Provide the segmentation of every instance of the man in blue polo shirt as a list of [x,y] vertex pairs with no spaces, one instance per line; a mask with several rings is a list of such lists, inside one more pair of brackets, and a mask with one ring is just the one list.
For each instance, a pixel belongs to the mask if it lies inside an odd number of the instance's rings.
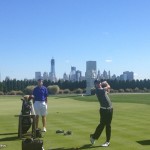
[[44,86],[43,85],[43,80],[41,79],[38,80],[38,85],[34,88],[33,92],[34,100],[34,106],[36,117],[36,128],[38,128],[39,120],[39,116],[41,116],[42,117],[43,131],[46,132],[46,122],[47,106],[47,100],[48,92],[46,87]]

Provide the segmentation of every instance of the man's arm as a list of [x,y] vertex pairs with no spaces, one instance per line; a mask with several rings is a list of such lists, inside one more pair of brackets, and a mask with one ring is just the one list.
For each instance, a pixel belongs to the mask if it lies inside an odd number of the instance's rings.
[[48,95],[48,91],[46,87],[45,88],[45,102],[48,103],[48,97],[47,99]]
[[47,100],[47,96],[45,99],[45,103],[49,102]]
[[103,89],[104,89],[108,92],[110,92],[110,85],[106,82],[108,81],[104,81],[104,83],[103,81],[101,85]]

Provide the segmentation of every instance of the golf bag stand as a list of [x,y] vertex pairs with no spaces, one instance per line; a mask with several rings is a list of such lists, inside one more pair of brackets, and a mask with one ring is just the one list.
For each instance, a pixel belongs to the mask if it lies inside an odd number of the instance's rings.
[[32,119],[31,128],[32,128],[31,131],[31,136],[34,138],[36,138],[36,132],[35,119],[36,121],[35,115],[19,115],[19,119],[18,132],[18,136],[20,139],[24,136],[22,135],[25,134],[23,130],[24,126],[23,123],[23,119],[24,121],[26,117],[27,120],[27,118]]

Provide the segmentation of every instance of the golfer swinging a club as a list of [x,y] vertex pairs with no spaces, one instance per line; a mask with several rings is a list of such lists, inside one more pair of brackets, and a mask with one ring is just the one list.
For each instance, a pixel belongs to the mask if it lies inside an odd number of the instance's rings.
[[101,81],[95,80],[94,83],[96,91],[96,95],[100,104],[100,111],[99,109],[100,115],[100,122],[95,131],[93,135],[92,133],[90,136],[90,139],[92,146],[95,142],[96,139],[97,141],[100,136],[104,128],[106,127],[106,142],[100,146],[107,147],[110,145],[111,129],[111,124],[113,113],[113,111],[112,104],[108,95],[108,93],[110,89],[110,85],[105,81],[101,83],[99,82]]

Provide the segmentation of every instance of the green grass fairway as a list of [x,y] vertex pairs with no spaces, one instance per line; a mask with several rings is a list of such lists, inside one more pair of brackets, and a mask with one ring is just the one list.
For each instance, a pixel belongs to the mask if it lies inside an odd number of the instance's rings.
[[[94,146],[90,146],[89,136],[95,129],[99,122],[99,104],[97,100],[96,96],[64,96],[52,96],[48,98],[48,105],[47,128],[47,132],[45,133],[43,138],[45,150],[73,150],[77,149],[84,150],[96,150],[105,149],[99,146],[105,141],[105,129],[99,140],[97,140]],[[111,150],[150,150],[150,94],[110,94],[113,104],[114,109],[114,113],[112,123],[112,132],[111,145],[106,149]],[[21,109],[21,105],[20,96],[0,96],[0,145],[0,149],[9,150],[21,150],[21,140],[17,138],[18,124],[18,118],[13,116],[19,114]],[[56,130],[72,131],[72,135],[56,134]],[[5,149],[1,147],[2,145],[6,145]],[[41,125],[41,119],[40,121],[40,127]]]

